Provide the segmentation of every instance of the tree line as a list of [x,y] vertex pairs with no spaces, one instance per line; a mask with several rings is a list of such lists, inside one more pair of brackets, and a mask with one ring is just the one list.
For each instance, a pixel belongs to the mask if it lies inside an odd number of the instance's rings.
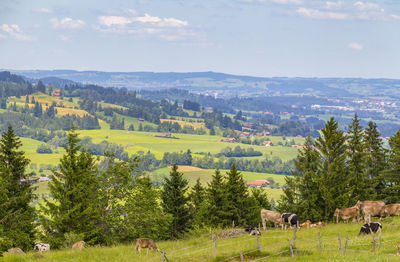
[[286,177],[286,184],[283,195],[280,200],[278,209],[297,213],[303,219],[309,219],[313,221],[326,221],[332,219],[335,209],[353,206],[359,200],[383,200],[387,203],[398,203],[400,199],[400,130],[389,139],[389,148],[385,148],[376,125],[370,121],[365,129],[360,124],[360,119],[355,115],[346,133],[338,129],[338,124],[332,117],[321,130],[321,136],[314,140],[308,137],[305,143],[305,148],[300,150],[297,158],[294,162],[295,166],[291,177]]

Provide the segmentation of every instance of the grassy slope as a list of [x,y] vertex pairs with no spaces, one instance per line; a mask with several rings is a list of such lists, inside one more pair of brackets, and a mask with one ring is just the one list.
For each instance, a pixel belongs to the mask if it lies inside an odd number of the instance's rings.
[[[262,234],[259,240],[261,251],[245,254],[245,261],[249,261],[267,256],[274,255],[262,261],[400,261],[396,254],[399,241],[400,218],[388,218],[383,223],[383,229],[381,237],[382,244],[380,249],[376,248],[375,255],[371,251],[372,236],[364,236],[358,237],[357,235],[362,224],[357,223],[343,224],[329,224],[325,227],[320,229],[303,229],[297,232],[295,257],[293,260],[289,255],[288,238],[293,238],[293,231],[283,232],[279,230],[270,229]],[[230,261],[240,261],[238,253],[254,251],[256,246],[256,237],[246,235],[229,239],[217,239],[216,244],[216,260],[212,255],[211,234],[216,232],[208,232],[206,233],[194,233],[186,239],[177,241],[164,241],[156,242],[159,248],[166,251],[169,261],[220,261],[233,257]],[[42,261],[58,261],[62,262],[77,261],[85,262],[90,261],[161,261],[160,253],[151,252],[147,256],[145,251],[141,255],[135,254],[133,245],[120,245],[112,247],[91,247],[82,251],[62,250],[44,253]],[[25,257],[17,256],[7,256],[0,261],[38,261],[33,256],[34,252]],[[346,238],[348,238],[347,251],[344,256],[340,253],[338,237],[340,233],[343,247]],[[318,252],[318,232],[320,232],[322,240],[322,253]]]

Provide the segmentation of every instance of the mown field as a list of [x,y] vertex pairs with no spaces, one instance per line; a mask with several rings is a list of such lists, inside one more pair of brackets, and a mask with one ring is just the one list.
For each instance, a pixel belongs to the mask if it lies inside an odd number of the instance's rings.
[[[156,243],[160,250],[164,250],[169,261],[180,262],[205,261],[240,261],[240,252],[244,253],[244,261],[399,261],[397,254],[397,246],[400,242],[400,218],[389,218],[383,221],[383,228],[378,249],[378,236],[376,236],[375,253],[372,252],[372,235],[357,237],[362,223],[337,224],[329,224],[322,228],[302,229],[297,232],[294,250],[294,258],[291,257],[288,238],[293,240],[293,230],[284,231],[270,228],[266,231],[262,231],[259,241],[260,251],[257,247],[256,237],[245,234],[237,237],[226,239],[216,239],[215,244],[216,258],[213,257],[211,234],[222,235],[221,230],[212,230],[205,232],[192,232],[185,239],[173,241],[160,241]],[[134,253],[134,243],[109,247],[90,247],[80,251],[75,251],[68,249],[52,251],[42,254],[43,258],[39,261],[54,261],[67,262],[74,261],[78,262],[95,261],[117,261],[125,262],[132,261],[146,262],[155,261],[161,261],[161,253],[151,251],[147,256],[144,250],[141,255]],[[9,262],[38,261],[34,252],[30,252],[27,256],[7,255],[0,261]],[[321,236],[321,251],[318,242],[318,232]],[[342,251],[340,250],[339,235],[342,243]]]

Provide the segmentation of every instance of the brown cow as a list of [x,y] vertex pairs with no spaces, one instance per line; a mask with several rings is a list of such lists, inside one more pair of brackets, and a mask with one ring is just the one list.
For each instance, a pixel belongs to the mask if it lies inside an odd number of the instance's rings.
[[136,239],[136,245],[135,254],[138,249],[140,254],[142,248],[147,248],[147,255],[149,251],[149,249],[151,249],[155,251],[159,251],[155,243],[152,239],[146,238],[140,238]]
[[336,218],[336,223],[340,222],[339,221],[339,217],[346,223],[348,223],[348,220],[355,217],[358,222],[359,212],[359,208],[358,206],[354,206],[354,207],[345,208],[343,209],[339,209],[337,208],[334,213],[334,215]]
[[301,224],[300,223],[300,228],[307,228],[311,227],[312,223],[310,220],[307,220],[307,221]]
[[368,221],[369,216],[373,217],[376,216],[380,216],[380,212],[385,205],[386,204],[382,201],[358,201],[356,204],[356,205],[364,215],[364,221]]
[[400,204],[390,204],[383,206],[380,212],[380,218],[384,217],[393,216],[400,216]]
[[78,242],[77,242],[72,245],[72,249],[79,250],[83,249],[85,247],[85,243],[84,241],[80,241]]
[[266,231],[266,222],[269,222],[267,221],[274,223],[275,227],[282,226],[283,228],[283,221],[280,213],[279,212],[263,209],[261,209],[261,217],[264,231],[265,229]]

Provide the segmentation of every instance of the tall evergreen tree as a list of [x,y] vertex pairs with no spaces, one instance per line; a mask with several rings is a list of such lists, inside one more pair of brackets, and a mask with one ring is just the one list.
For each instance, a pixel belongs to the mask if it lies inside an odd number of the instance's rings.
[[190,226],[189,222],[191,218],[190,213],[188,202],[188,198],[186,195],[188,188],[188,181],[183,177],[183,173],[177,171],[178,167],[177,165],[173,165],[171,172],[169,177],[164,178],[164,184],[162,194],[161,193],[162,205],[164,211],[172,215],[172,222],[170,226],[169,231],[171,238],[177,238],[187,231]]
[[351,184],[355,185],[354,189],[352,193],[352,198],[359,200],[367,200],[373,198],[374,192],[375,187],[370,179],[368,179],[366,172],[367,156],[364,139],[364,133],[363,129],[360,124],[360,121],[356,113],[352,122],[348,127],[347,140],[347,165],[349,169],[349,174],[351,177]]
[[3,133],[0,142],[0,200],[0,230],[2,230],[3,242],[2,248],[19,247],[25,250],[30,250],[34,244],[35,226],[34,222],[35,218],[35,212],[34,208],[30,206],[31,202],[35,197],[33,192],[33,188],[29,182],[21,182],[22,179],[27,179],[25,172],[30,161],[25,157],[24,152],[18,150],[22,145],[18,137],[15,136],[13,128],[9,126],[7,132]]
[[321,131],[322,135],[316,141],[315,145],[320,151],[320,162],[321,166],[320,173],[320,181],[319,186],[323,199],[323,210],[322,217],[327,218],[332,217],[335,209],[338,208],[342,208],[350,206],[355,201],[351,199],[355,185],[350,184],[351,181],[346,163],[346,147],[345,143],[346,139],[342,131],[339,131],[337,122],[332,117]]
[[60,159],[59,170],[53,172],[53,177],[49,184],[50,193],[54,198],[50,201],[45,199],[45,204],[41,206],[42,215],[40,217],[45,235],[42,237],[53,246],[58,247],[64,243],[66,235],[71,233],[83,235],[85,241],[90,244],[100,244],[105,242],[101,233],[101,227],[98,227],[101,210],[97,207],[98,194],[97,190],[99,185],[97,177],[95,160],[91,154],[85,151],[81,151],[78,135],[73,128],[68,135],[68,144],[64,147],[67,153]]
[[386,158],[387,150],[383,147],[383,142],[380,138],[380,134],[377,128],[376,124],[370,121],[365,131],[365,136],[364,143],[365,141],[366,159],[366,175],[372,182],[375,187],[376,196],[382,195],[385,187],[384,180],[382,176],[382,171],[386,169]]
[[227,179],[225,184],[225,188],[227,199],[227,205],[229,212],[229,217],[230,222],[234,221],[235,225],[246,225],[251,218],[257,207],[253,205],[254,203],[249,196],[245,183],[241,174],[236,168],[235,163],[231,168],[229,172],[227,172]]
[[193,217],[195,221],[199,216],[199,211],[202,203],[203,203],[205,195],[205,190],[201,184],[200,179],[201,178],[198,178],[195,185],[193,186],[191,191],[189,194],[189,198],[190,200],[192,217]]
[[388,169],[384,171],[382,176],[384,185],[383,194],[384,199],[389,203],[398,203],[400,200],[400,141],[400,129],[394,136],[390,138],[389,142],[390,148],[388,162]]

